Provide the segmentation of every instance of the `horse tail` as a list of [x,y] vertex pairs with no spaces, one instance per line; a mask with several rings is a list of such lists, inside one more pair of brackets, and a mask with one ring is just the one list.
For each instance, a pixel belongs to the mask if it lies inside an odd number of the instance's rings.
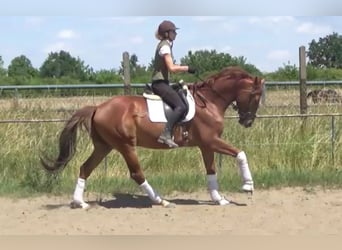
[[60,135],[59,140],[59,153],[58,157],[54,160],[43,158],[41,155],[40,160],[42,165],[46,170],[50,172],[54,172],[63,170],[74,155],[76,150],[77,134],[77,130],[79,126],[84,127],[89,134],[91,133],[92,120],[94,115],[96,111],[96,106],[87,106],[75,112],[72,116],[66,123]]

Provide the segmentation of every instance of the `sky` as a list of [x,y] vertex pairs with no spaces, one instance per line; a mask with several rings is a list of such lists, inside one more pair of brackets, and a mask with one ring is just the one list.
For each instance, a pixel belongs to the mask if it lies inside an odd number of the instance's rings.
[[[210,11],[203,10],[203,6],[197,11],[180,11],[184,16],[174,15],[175,10],[168,11],[172,16],[149,15],[151,8],[139,10],[126,10],[123,15],[103,7],[97,11],[89,12],[92,5],[83,4],[82,11],[77,11],[77,7],[69,4],[69,8],[63,8],[71,1],[59,0],[56,8],[42,5],[45,1],[38,0],[30,1],[30,7],[16,4],[17,8],[12,7],[16,0],[12,0],[9,5],[0,11],[0,54],[4,61],[4,67],[8,66],[13,58],[24,55],[29,59],[34,67],[39,68],[47,57],[49,53],[64,50],[68,52],[74,57],[78,57],[95,70],[108,69],[118,69],[122,60],[122,53],[126,51],[131,55],[137,55],[139,64],[147,66],[151,62],[158,40],[153,36],[160,22],[164,20],[171,20],[180,28],[173,48],[174,56],[177,62],[190,51],[203,50],[215,50],[219,53],[228,53],[232,56],[237,57],[243,56],[247,59],[247,63],[251,63],[263,72],[272,72],[285,65],[289,64],[298,66],[299,47],[304,46],[308,49],[310,42],[326,36],[335,32],[342,35],[342,16],[317,16],[315,11],[311,10],[311,15],[272,15],[255,16],[257,11],[250,11],[255,15],[228,16],[216,15]],[[85,3],[108,2],[104,0],[82,1]],[[244,12],[237,8],[237,14]],[[74,10],[73,15],[69,14],[69,10]],[[278,14],[279,10],[272,13]],[[72,3],[81,2],[76,0]],[[297,13],[295,8],[292,12]],[[332,7],[330,12],[334,13]]]

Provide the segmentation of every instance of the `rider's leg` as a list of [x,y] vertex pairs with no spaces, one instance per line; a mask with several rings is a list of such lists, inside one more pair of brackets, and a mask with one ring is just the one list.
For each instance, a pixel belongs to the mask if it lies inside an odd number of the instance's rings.
[[172,134],[174,126],[180,118],[182,114],[178,115],[180,114],[173,112],[168,118],[168,120],[164,128],[164,129],[158,139],[158,142],[167,144],[170,147],[178,147],[178,144],[177,144],[173,141]]
[[178,145],[173,141],[172,137],[172,133],[174,126],[181,118],[185,112],[186,111],[186,107],[184,103],[177,93],[176,92],[176,91],[171,88],[168,83],[164,82],[160,82],[152,84],[153,91],[161,97],[165,103],[167,103],[173,110],[173,111],[169,117],[164,129],[162,133],[158,139],[159,142],[167,144],[170,147],[178,147]]

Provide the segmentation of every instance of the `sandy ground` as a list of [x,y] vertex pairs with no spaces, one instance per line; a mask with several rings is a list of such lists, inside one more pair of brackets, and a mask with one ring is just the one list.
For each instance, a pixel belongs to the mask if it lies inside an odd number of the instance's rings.
[[279,190],[256,191],[251,199],[245,194],[239,192],[225,196],[236,203],[225,206],[219,206],[211,204],[207,193],[178,194],[165,197],[176,204],[176,208],[165,208],[151,204],[145,196],[125,194],[117,194],[111,197],[105,197],[101,203],[95,201],[100,197],[89,198],[92,207],[88,210],[76,209],[71,209],[69,205],[70,197],[43,197],[24,199],[0,198],[1,209],[0,218],[0,235],[205,235],[337,235],[342,234],[342,190],[323,190],[319,189],[305,190],[301,188],[287,188]]

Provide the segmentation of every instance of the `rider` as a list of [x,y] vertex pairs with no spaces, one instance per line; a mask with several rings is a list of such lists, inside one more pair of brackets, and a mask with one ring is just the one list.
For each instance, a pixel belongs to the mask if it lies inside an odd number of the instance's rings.
[[193,74],[197,71],[192,67],[185,65],[178,65],[174,64],[172,49],[173,44],[177,34],[176,30],[178,29],[173,22],[166,20],[160,24],[156,33],[156,38],[160,41],[157,46],[154,59],[152,82],[152,88],[153,92],[161,97],[163,101],[169,105],[174,110],[168,119],[168,120],[162,133],[158,139],[158,142],[167,144],[170,147],[179,147],[172,139],[172,133],[174,126],[182,117],[186,110],[186,106],[175,90],[170,85],[169,80],[171,72],[187,72]]

